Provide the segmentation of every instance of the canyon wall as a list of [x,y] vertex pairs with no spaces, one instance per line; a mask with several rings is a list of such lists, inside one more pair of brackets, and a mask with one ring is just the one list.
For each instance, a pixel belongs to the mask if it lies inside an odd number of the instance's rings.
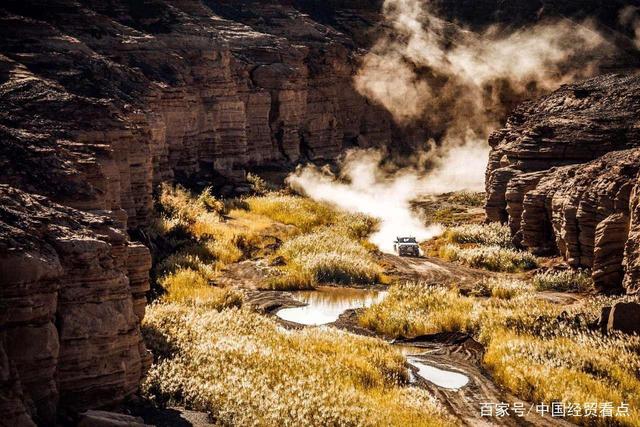
[[[384,110],[367,102],[351,85],[360,48],[371,40],[365,28],[373,28],[379,9],[368,2],[344,2],[331,8],[321,3],[172,0],[119,1],[11,0],[0,4],[0,306],[0,411],[4,416],[1,425],[51,425],[85,409],[115,405],[135,393],[150,359],[140,335],[151,261],[149,251],[126,234],[150,223],[154,186],[164,181],[196,179],[234,183],[243,180],[246,168],[254,166],[289,166],[300,160],[331,159],[348,146],[388,146],[399,133]],[[408,143],[425,139],[418,132],[400,138]],[[318,21],[295,8],[308,5]]]
[[506,127],[492,134],[490,141],[492,148],[486,176],[487,196],[486,212],[488,220],[508,223],[517,245],[543,255],[561,255],[571,267],[591,269],[596,286],[607,291],[625,290],[636,294],[640,289],[640,210],[640,76],[605,75],[583,82],[566,86],[541,99],[521,105],[509,118]]
[[[302,159],[332,159],[346,146],[389,146],[396,130],[385,110],[371,105],[354,90],[351,80],[356,68],[357,46],[350,37],[315,21],[290,6],[257,2],[248,11],[230,2],[210,2],[237,21],[217,14],[203,2],[186,0],[133,2],[107,1],[84,1],[79,4],[65,0],[48,2],[28,1],[6,3],[0,17],[0,59],[2,102],[0,129],[8,140],[2,144],[2,161],[10,162],[9,169],[0,171],[0,181],[49,197],[61,203],[84,210],[125,211],[130,230],[148,222],[153,185],[167,179],[220,176],[241,181],[247,166],[294,163]],[[23,171],[27,168],[37,169],[41,174],[43,161],[50,167],[44,173],[55,186]],[[357,10],[339,16],[358,21]],[[424,142],[418,133],[413,140]]]
[[126,233],[118,222],[106,217],[85,213],[53,203],[45,197],[29,194],[5,185],[0,185],[0,299],[2,306],[0,322],[0,412],[3,416],[2,425],[55,425],[59,405],[69,411],[117,403],[137,390],[141,376],[151,363],[151,355],[146,351],[140,332],[140,320],[144,314],[146,300],[145,293],[149,288],[148,271],[152,263],[148,250],[140,244],[129,242]]
[[[362,53],[385,27],[377,25],[382,0],[282,0],[275,2],[239,0],[6,0],[0,6],[0,320],[0,411],[6,425],[51,425],[56,418],[92,407],[111,406],[133,394],[150,360],[140,338],[139,325],[143,316],[150,264],[149,251],[127,235],[150,223],[154,187],[164,181],[199,179],[206,182],[239,182],[249,167],[290,166],[299,161],[331,159],[347,147],[391,147],[408,152],[426,140],[426,126],[396,127],[389,113],[354,91],[352,79]],[[507,221],[511,212],[515,231],[536,226],[530,204],[541,199],[544,212],[550,195],[532,196],[548,187],[559,190],[553,181],[536,180],[535,172],[557,166],[552,175],[568,174],[577,184],[591,183],[590,176],[566,170],[574,163],[592,161],[613,150],[628,150],[636,130],[621,130],[639,110],[626,94],[620,101],[620,118],[608,124],[596,115],[588,127],[567,125],[567,141],[573,133],[593,131],[597,142],[566,157],[562,148],[508,148],[528,113],[534,128],[536,106],[528,105],[511,119],[512,133],[496,134],[490,172],[490,218]],[[542,240],[531,238],[533,232],[521,233],[523,244],[556,250],[553,236],[562,215],[570,219],[573,199],[592,199],[587,220],[594,230],[583,237],[566,236],[563,250],[575,265],[600,263],[603,280],[617,283],[621,274],[631,290],[640,272],[638,238],[629,238],[621,253],[618,235],[640,236],[638,189],[622,179],[634,174],[633,151],[620,151],[622,157],[601,158],[590,170],[622,164],[620,172],[577,194],[569,184],[558,197],[557,220],[551,215]],[[637,81],[614,84],[616,77],[590,83],[599,90],[565,89],[575,104],[595,102],[613,86],[622,92]],[[458,11],[446,2],[439,2],[454,15],[464,17],[477,4],[471,2]],[[593,254],[574,242],[592,238]],[[504,164],[501,147],[523,155],[510,154]],[[532,160],[541,153],[558,160]],[[540,138],[548,138],[546,128],[539,128]],[[564,107],[551,104],[549,115]],[[602,99],[590,111],[608,104]]]

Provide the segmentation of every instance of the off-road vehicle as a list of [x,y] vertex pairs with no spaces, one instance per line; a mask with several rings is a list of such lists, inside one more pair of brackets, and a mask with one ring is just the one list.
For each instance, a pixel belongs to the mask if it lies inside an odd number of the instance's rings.
[[396,254],[400,256],[420,257],[420,249],[415,237],[397,237],[394,243],[394,250]]

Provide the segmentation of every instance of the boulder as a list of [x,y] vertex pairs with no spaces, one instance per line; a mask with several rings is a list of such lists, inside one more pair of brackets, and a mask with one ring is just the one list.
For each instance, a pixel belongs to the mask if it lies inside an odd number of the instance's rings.
[[77,427],[142,427],[147,426],[142,418],[128,415],[111,412],[95,410],[90,410],[80,414],[78,424],[77,422]]
[[609,332],[618,331],[629,334],[636,334],[640,335],[640,304],[635,302],[617,302],[611,309],[607,325],[607,331]]

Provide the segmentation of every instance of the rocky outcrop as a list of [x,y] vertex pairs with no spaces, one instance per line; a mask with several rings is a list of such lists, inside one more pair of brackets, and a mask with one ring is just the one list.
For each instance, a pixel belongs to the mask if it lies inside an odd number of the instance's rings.
[[487,218],[491,221],[508,222],[516,244],[540,254],[560,254],[573,268],[590,268],[596,285],[605,290],[617,290],[623,285],[630,292],[636,292],[640,251],[638,245],[638,181],[640,170],[640,77],[608,75],[565,87],[542,99],[520,106],[509,119],[506,127],[492,135],[490,141],[492,148],[487,173]]
[[611,308],[607,324],[607,332],[620,331],[624,333],[640,335],[640,305],[636,302],[618,302]]
[[54,425],[59,405],[68,411],[80,411],[90,407],[105,406],[119,402],[136,391],[140,380],[151,359],[145,348],[139,328],[141,314],[140,303],[148,287],[149,252],[142,246],[130,243],[117,222],[107,217],[88,214],[53,203],[44,197],[29,194],[5,185],[0,185],[0,299],[2,306],[0,321],[0,362],[2,367],[0,409],[5,421],[18,425]]
[[[146,223],[149,217],[153,185],[165,180],[203,175],[209,178],[220,175],[232,180],[242,180],[246,166],[333,158],[347,145],[373,146],[390,145],[394,131],[389,114],[368,102],[354,90],[351,80],[357,66],[358,46],[351,37],[314,20],[286,3],[153,0],[143,3],[56,0],[52,2],[31,0],[3,2],[0,22],[0,130],[3,134],[0,157],[9,167],[0,171],[0,181],[41,194],[78,209],[125,212],[130,230]],[[345,29],[350,19],[362,26],[356,7],[345,7],[324,18]],[[375,14],[368,5],[362,12],[368,19]],[[43,174],[54,184],[52,188],[36,174]],[[37,169],[35,176],[26,175],[25,168]]]

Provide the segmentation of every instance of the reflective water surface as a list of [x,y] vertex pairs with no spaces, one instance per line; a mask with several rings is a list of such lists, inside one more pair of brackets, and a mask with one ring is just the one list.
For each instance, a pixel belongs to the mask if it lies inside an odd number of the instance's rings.
[[470,379],[465,375],[458,372],[441,369],[430,365],[414,357],[408,356],[407,360],[410,364],[418,369],[417,375],[441,388],[457,390],[467,385]]
[[276,314],[281,319],[305,325],[321,325],[335,322],[341,314],[347,310],[352,309],[368,307],[383,300],[388,292],[382,291],[366,290],[349,288],[327,287],[321,287],[313,291],[296,291],[291,293],[294,298],[308,305],[298,307],[286,308],[279,310]]

